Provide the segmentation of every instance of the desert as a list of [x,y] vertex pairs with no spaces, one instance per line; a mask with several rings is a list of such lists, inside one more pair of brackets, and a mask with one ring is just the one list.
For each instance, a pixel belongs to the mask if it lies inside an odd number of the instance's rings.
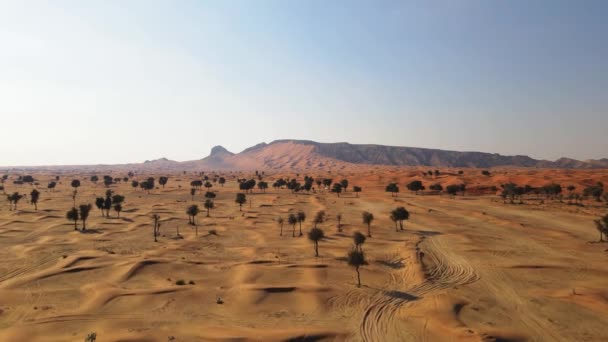
[[[441,168],[363,165],[351,169],[348,165],[309,174],[268,171],[142,172],[43,171],[27,170],[32,179],[8,169],[3,191],[28,195],[11,208],[5,200],[0,210],[0,339],[10,341],[81,341],[94,333],[98,341],[448,341],[531,341],[535,340],[600,341],[608,339],[605,327],[608,311],[605,258],[608,245],[598,242],[601,235],[593,222],[608,212],[607,202],[583,195],[584,188],[608,180],[605,169],[577,170],[509,168]],[[501,196],[508,182],[540,188],[548,184],[560,184],[564,191],[554,195],[536,191],[516,197]],[[83,204],[92,204],[84,229],[81,219],[67,219],[66,212]],[[121,210],[96,208],[96,198],[120,195]],[[358,287],[356,268],[349,264],[349,251],[362,249],[365,260],[359,268],[361,282]],[[430,185],[467,184],[464,192],[431,191]],[[316,227],[322,230],[317,257],[310,234]],[[390,213],[401,206],[409,212],[406,220],[393,220]],[[426,190],[412,191],[406,186],[419,179]],[[358,231],[365,237],[363,243],[355,246],[353,236]],[[40,192],[35,208],[30,199],[33,188]],[[361,216],[365,212],[373,214],[368,233],[368,226]],[[399,192],[387,192],[388,183],[399,186]],[[140,185],[151,178],[156,182],[150,188]],[[191,221],[190,206],[199,206]],[[246,196],[241,203],[235,202],[238,193]],[[214,202],[207,215],[206,200]],[[345,179],[348,186],[335,189]]]

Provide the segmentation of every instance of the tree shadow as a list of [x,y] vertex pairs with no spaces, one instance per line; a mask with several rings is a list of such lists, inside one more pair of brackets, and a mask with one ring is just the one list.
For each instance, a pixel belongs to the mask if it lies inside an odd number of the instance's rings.
[[78,231],[82,234],[100,234],[104,231],[102,229],[94,228],[88,228],[83,231],[84,230],[80,230]]
[[411,233],[422,236],[431,236],[442,235],[443,233],[435,231],[414,230],[413,231],[412,229]]

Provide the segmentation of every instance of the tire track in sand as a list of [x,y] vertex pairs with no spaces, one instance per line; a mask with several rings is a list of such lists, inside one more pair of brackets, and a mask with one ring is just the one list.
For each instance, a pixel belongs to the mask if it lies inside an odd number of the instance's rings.
[[[360,327],[360,334],[363,341],[399,340],[410,339],[416,337],[403,329],[399,329],[396,315],[401,308],[408,303],[413,301],[426,294],[472,283],[480,279],[479,275],[464,258],[450,251],[444,243],[442,236],[427,237],[422,235],[417,244],[417,256],[426,280],[406,290],[382,290],[373,295],[369,305],[365,308]],[[397,270],[402,275],[406,274]]]

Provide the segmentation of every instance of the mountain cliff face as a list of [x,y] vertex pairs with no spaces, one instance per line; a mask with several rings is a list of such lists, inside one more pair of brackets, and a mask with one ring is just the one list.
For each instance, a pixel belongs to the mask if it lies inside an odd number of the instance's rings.
[[365,144],[333,143],[321,143],[304,140],[277,140],[268,144],[260,143],[237,154],[233,154],[220,147],[215,147],[210,156],[204,159],[202,167],[212,169],[264,169],[297,168],[302,169],[316,167],[350,165],[354,164],[410,166],[449,167],[469,167],[486,168],[507,166],[518,167],[567,168],[608,168],[608,159],[581,161],[566,158],[562,158],[556,161],[538,160],[523,155],[507,156],[498,154],[478,152],[463,152],[433,149]]

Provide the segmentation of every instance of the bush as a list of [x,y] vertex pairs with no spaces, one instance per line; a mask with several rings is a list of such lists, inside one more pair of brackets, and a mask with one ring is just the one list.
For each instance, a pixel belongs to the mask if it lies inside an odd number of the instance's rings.
[[180,279],[181,280],[177,280],[175,284],[181,286],[186,285],[186,282],[184,280]]

